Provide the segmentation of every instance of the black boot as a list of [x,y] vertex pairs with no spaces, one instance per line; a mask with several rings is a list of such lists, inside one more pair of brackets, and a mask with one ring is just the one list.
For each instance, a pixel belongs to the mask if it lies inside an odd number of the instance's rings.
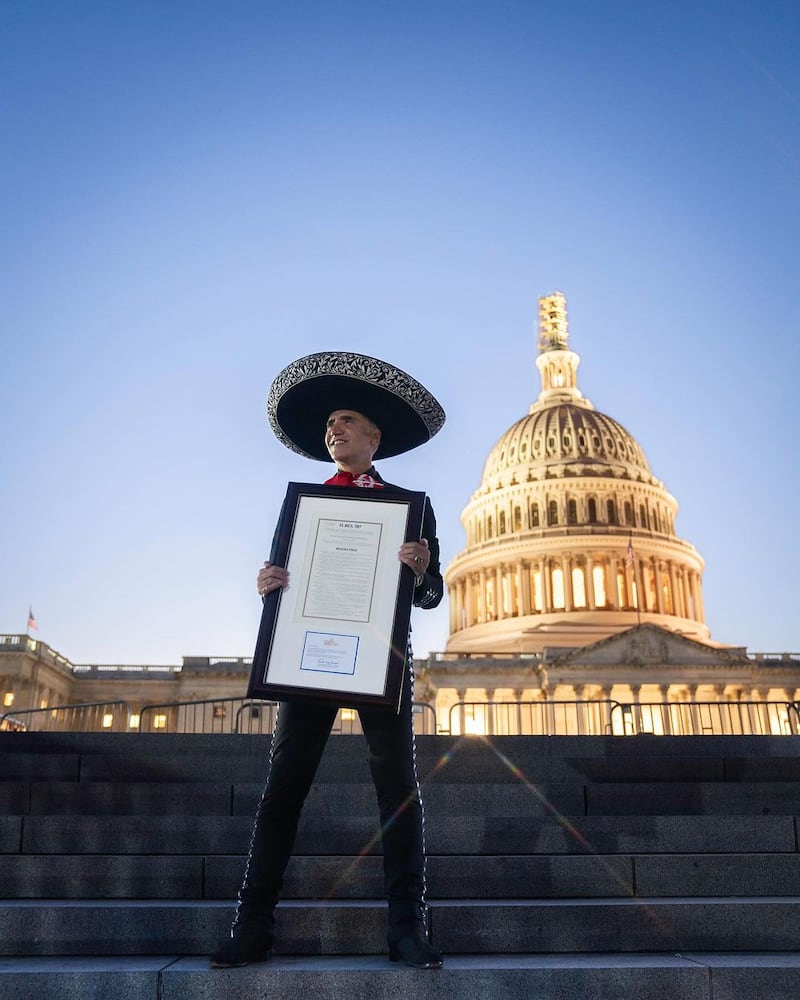
[[212,968],[230,968],[268,960],[270,957],[273,940],[272,928],[267,922],[250,920],[236,923],[232,929],[230,938],[210,956],[210,964]]
[[424,922],[420,919],[411,919],[398,922],[390,926],[388,935],[389,957],[392,962],[402,962],[415,968],[424,969],[438,969],[442,967],[443,961],[441,954],[434,949],[429,940]]

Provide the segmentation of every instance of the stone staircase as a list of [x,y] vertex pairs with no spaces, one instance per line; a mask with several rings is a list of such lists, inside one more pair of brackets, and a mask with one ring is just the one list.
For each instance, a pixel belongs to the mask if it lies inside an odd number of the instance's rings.
[[359,998],[605,1000],[735,1000],[800,997],[800,857],[796,816],[800,815],[800,739],[792,737],[418,737],[418,763],[424,791],[432,933],[446,960],[440,972],[421,972],[389,963],[385,946],[385,907],[375,801],[361,736],[332,736],[303,817],[278,919],[276,954],[271,962],[235,970],[210,970],[206,956],[227,933],[268,755],[269,737],[118,734],[0,733],[0,998],[130,1000]]

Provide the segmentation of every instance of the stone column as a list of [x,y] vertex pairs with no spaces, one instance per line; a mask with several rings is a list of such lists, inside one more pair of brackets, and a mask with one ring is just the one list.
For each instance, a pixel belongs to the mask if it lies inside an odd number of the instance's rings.
[[668,569],[670,584],[670,589],[672,609],[672,613],[677,616],[681,615],[679,603],[678,587],[677,586],[674,561],[670,560],[668,563]]
[[645,589],[643,585],[643,580],[642,563],[639,558],[634,559],[633,575],[636,585],[636,600],[633,602],[635,607],[640,613],[647,610],[647,605],[645,597]]
[[652,561],[653,571],[655,579],[656,601],[656,610],[660,615],[664,615],[664,603],[661,576],[661,561],[655,556]]
[[494,735],[497,730],[495,714],[496,714],[495,701],[496,689],[489,689],[485,689],[486,700],[484,722],[485,731],[487,735]]
[[[657,699],[661,706],[657,710],[660,714],[663,732],[664,735],[671,735],[672,729],[672,722],[670,714],[668,691],[668,686],[660,685],[656,685],[656,691]],[[655,725],[653,728],[655,733]]]
[[457,704],[459,708],[458,714],[459,720],[459,730],[461,735],[464,735],[465,731],[465,724],[466,716],[464,704],[466,697],[466,689],[457,689],[456,693],[457,697]]
[[461,580],[454,583],[450,589],[450,631],[452,635],[461,628],[460,608],[460,600]]
[[683,615],[686,619],[691,617],[691,606],[689,594],[687,570],[685,566],[680,566],[680,582],[681,596],[683,607]]
[[503,582],[504,573],[502,565],[498,565],[495,570],[495,595],[496,615],[498,621],[506,617]]
[[468,626],[473,626],[476,622],[476,592],[475,594],[476,583],[475,574],[471,573],[467,578],[465,600],[466,614],[466,618]]
[[[619,597],[617,576],[619,569],[619,564],[616,556],[612,555],[609,560],[608,568],[604,568],[606,584],[606,591],[607,601],[609,599],[614,610],[620,610],[620,601]],[[609,571],[611,579],[611,586],[609,590]]]
[[527,564],[521,559],[517,564],[517,572],[518,588],[520,604],[519,613],[523,616],[527,616],[531,614],[531,585],[530,570]]
[[690,602],[689,606],[692,612],[691,617],[697,622],[700,606],[697,597],[697,588],[695,584],[695,573],[693,569],[690,569],[688,576]]
[[586,556],[585,577],[585,584],[587,607],[591,610],[596,610],[597,606],[595,591],[593,570],[594,564],[591,554]]
[[546,563],[545,559],[540,557],[538,561],[538,570],[540,581],[540,588],[541,608],[537,610],[541,613],[544,613],[547,609],[547,595],[545,579],[546,577]]
[[565,611],[573,611],[574,605],[571,570],[572,560],[570,556],[564,556],[561,561],[565,606]]
[[691,711],[692,727],[692,735],[703,735],[703,731],[700,710],[696,703],[698,698],[699,685],[689,685],[688,688],[692,705]]
[[543,561],[543,572],[542,576],[543,582],[543,592],[544,606],[543,610],[545,613],[553,611],[553,603],[551,569],[549,558]]
[[577,707],[577,726],[579,734],[598,735],[593,716],[594,716],[593,699],[590,692],[594,689],[594,685],[586,684],[582,684],[580,691],[580,699],[581,703]]
[[702,583],[700,574],[696,574],[696,587],[697,603],[699,611],[698,612],[698,618],[701,622],[705,622],[705,613],[703,596],[702,591]]

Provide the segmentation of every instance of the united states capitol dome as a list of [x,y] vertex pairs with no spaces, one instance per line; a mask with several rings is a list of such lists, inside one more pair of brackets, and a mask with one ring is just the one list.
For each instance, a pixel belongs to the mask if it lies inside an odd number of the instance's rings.
[[510,427],[494,446],[485,463],[482,480],[485,485],[506,481],[511,477],[520,475],[542,477],[549,475],[564,476],[606,476],[656,482],[640,445],[622,425],[612,418],[595,410],[586,400],[583,405],[567,402],[537,408]]
[[578,355],[570,349],[565,296],[560,291],[539,300],[538,368],[542,390],[527,412],[500,437],[485,461],[480,483],[461,515],[468,543],[446,570],[451,612],[448,652],[538,651],[549,645],[582,645],[646,621],[701,640],[710,636],[704,621],[701,580],[704,562],[692,545],[676,536],[674,522],[679,504],[651,470],[640,444],[618,421],[598,411],[577,386]]

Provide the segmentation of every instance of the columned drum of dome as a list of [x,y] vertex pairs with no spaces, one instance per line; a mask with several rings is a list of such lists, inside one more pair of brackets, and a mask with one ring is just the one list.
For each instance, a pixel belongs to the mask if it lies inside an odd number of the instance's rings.
[[678,503],[651,471],[641,446],[620,423],[597,410],[577,386],[578,355],[569,349],[565,296],[558,292],[539,300],[538,367],[542,390],[528,412],[501,436],[486,459],[480,484],[461,515],[467,547],[454,558],[445,575],[450,601],[450,634],[447,652],[538,652],[549,646],[581,646],[643,623],[653,623],[695,639],[708,639],[702,597],[703,560],[694,547],[674,534]]

